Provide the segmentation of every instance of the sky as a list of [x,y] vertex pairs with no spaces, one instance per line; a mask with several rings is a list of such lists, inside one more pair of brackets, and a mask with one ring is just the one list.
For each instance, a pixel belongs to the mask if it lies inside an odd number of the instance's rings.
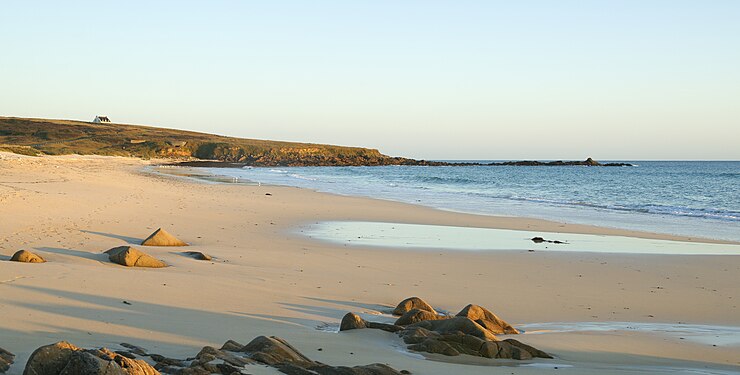
[[589,156],[599,160],[740,160],[740,1],[629,0],[599,1],[392,0],[342,1],[26,1],[5,0],[0,8],[0,116],[75,119],[89,121],[96,115],[107,115],[115,122],[185,129],[242,137],[371,147],[389,155],[431,159],[584,159]]

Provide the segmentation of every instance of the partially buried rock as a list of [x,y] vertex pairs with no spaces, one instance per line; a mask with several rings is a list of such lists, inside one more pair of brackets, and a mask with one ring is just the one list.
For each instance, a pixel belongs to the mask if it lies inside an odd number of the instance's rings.
[[180,240],[171,234],[167,232],[163,229],[159,228],[143,241],[140,245],[147,246],[188,246],[188,244]]
[[4,373],[9,369],[11,364],[13,364],[15,356],[11,353],[7,351],[2,348],[0,348],[0,373]]
[[534,237],[530,240],[536,243],[544,243],[563,244],[567,244],[567,243],[562,241],[556,240],[548,240],[538,236],[539,237]]
[[208,261],[212,260],[212,256],[205,254],[201,252],[193,251],[187,251],[189,252],[184,252],[184,254],[193,258],[197,260],[201,260]]
[[345,331],[349,330],[369,328],[374,329],[378,329],[383,330],[389,332],[397,332],[403,330],[403,327],[399,326],[399,325],[371,322],[366,321],[358,315],[350,312],[350,313],[345,314],[340,324],[340,331]]
[[419,309],[415,308],[406,313],[396,320],[395,324],[401,326],[417,323],[422,321],[431,320],[435,320],[446,319],[446,317],[438,315],[437,313]]
[[129,246],[121,246],[109,250],[105,252],[109,255],[109,260],[114,263],[129,267],[138,267],[159,268],[166,267],[165,263],[139,250]]
[[155,375],[160,373],[144,361],[127,358],[104,348],[95,350],[88,350],[82,349],[68,342],[63,341],[41,347],[32,353],[24,370],[24,375],[70,375],[75,374],[98,375]]
[[478,305],[469,304],[455,316],[466,317],[472,320],[488,330],[495,334],[517,334],[520,332],[509,324],[488,310]]
[[10,261],[29,263],[42,263],[46,262],[42,257],[29,251],[25,250],[19,250],[11,257]]
[[366,328],[366,321],[356,314],[350,312],[346,314],[341,321],[340,326],[340,331],[344,331],[356,329],[362,329]]
[[436,311],[427,303],[419,297],[410,297],[400,302],[394,310],[393,313],[395,315],[401,316],[413,309],[417,309],[427,311],[436,314]]

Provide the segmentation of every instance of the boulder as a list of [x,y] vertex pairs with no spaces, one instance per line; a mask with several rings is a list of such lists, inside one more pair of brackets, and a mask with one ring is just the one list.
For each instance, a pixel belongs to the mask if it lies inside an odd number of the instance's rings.
[[11,353],[7,351],[2,348],[0,348],[0,373],[4,373],[9,369],[11,364],[13,364],[15,356]]
[[220,350],[225,351],[239,351],[244,345],[232,340],[228,340],[228,341],[224,343],[220,349]]
[[417,309],[427,311],[436,314],[438,313],[427,303],[419,297],[410,297],[400,302],[394,310],[393,313],[395,315],[401,316],[413,309]]
[[550,359],[554,357],[545,352],[523,343],[517,340],[513,339],[507,339],[503,341],[503,342],[516,347],[529,353],[532,357],[539,358],[546,358]]
[[340,331],[344,331],[356,329],[361,329],[366,328],[383,330],[389,332],[397,332],[403,330],[403,327],[398,325],[364,321],[360,316],[350,312],[350,313],[345,314],[340,324]]
[[217,360],[223,361],[223,362],[235,367],[243,367],[243,366],[256,363],[255,361],[247,357],[238,356],[221,349],[216,349],[206,345],[196,356],[196,361],[190,366],[194,368],[196,364],[202,366],[207,363]]
[[180,240],[171,234],[167,232],[163,229],[159,228],[143,241],[140,245],[147,246],[188,246],[188,244]]
[[423,321],[429,320],[433,320],[446,319],[446,317],[441,316],[434,312],[414,308],[406,313],[396,320],[395,325],[403,326],[416,323]]
[[461,317],[467,317],[486,329],[495,334],[517,334],[520,332],[503,320],[501,319],[490,311],[478,305],[469,304],[459,312],[456,316]]
[[411,345],[407,348],[410,350],[429,353],[446,355],[447,356],[456,356],[460,354],[457,350],[453,348],[450,344],[440,340],[436,339],[427,339],[417,344]]
[[356,329],[362,329],[367,328],[365,320],[358,315],[350,312],[345,314],[341,321],[340,326],[340,331],[344,331]]
[[29,251],[25,250],[19,250],[11,257],[10,261],[29,263],[42,263],[46,262],[42,257]]
[[109,255],[109,260],[114,263],[129,267],[138,267],[159,268],[166,267],[165,263],[139,250],[129,246],[120,246],[104,252]]
[[408,327],[399,333],[399,335],[403,340],[407,344],[417,344],[422,342],[429,338],[436,338],[441,335],[437,333],[420,327]]
[[157,375],[160,373],[144,361],[124,357],[104,348],[96,350],[85,350],[67,342],[63,341],[41,347],[32,353],[24,370],[24,375],[72,375],[76,374],[97,375]]
[[278,364],[291,363],[301,367],[308,367],[318,364],[305,356],[283,339],[273,336],[269,337],[263,336],[259,336],[239,350],[246,353],[250,356],[249,357],[258,361],[272,366]]
[[184,254],[193,258],[197,260],[201,260],[208,261],[212,260],[211,256],[201,252],[193,251],[187,251],[189,252],[184,252]]

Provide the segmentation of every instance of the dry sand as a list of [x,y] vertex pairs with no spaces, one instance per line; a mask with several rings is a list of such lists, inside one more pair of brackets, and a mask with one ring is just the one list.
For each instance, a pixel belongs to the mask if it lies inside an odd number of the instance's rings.
[[[293,233],[297,225],[326,220],[363,220],[522,229],[550,232],[594,233],[669,239],[685,238],[518,218],[502,218],[453,213],[392,202],[331,195],[287,187],[211,184],[141,172],[149,162],[125,158],[64,156],[36,158],[0,153],[0,346],[18,355],[10,374],[20,374],[28,356],[38,346],[65,339],[80,346],[113,346],[124,341],[140,345],[155,353],[176,357],[193,356],[203,345],[219,345],[229,338],[245,343],[258,335],[282,336],[313,359],[335,365],[354,365],[381,362],[417,374],[550,373],[556,365],[564,373],[650,373],[677,368],[693,368],[716,373],[740,371],[740,347],[737,343],[714,346],[666,335],[624,331],[523,335],[517,339],[554,354],[559,359],[532,364],[458,357],[442,359],[463,364],[427,360],[406,352],[396,335],[372,330],[330,333],[315,329],[323,323],[336,324],[347,311],[379,313],[408,296],[419,295],[441,310],[456,312],[469,302],[484,305],[512,324],[599,321],[707,324],[740,327],[740,256],[659,256],[583,253],[426,251],[393,249],[351,248],[313,241]],[[192,245],[187,248],[142,248],[172,266],[164,269],[131,269],[109,263],[103,250],[139,242],[160,226]],[[18,249],[32,250],[49,261],[41,265],[4,262]],[[213,261],[197,261],[179,252],[201,251],[215,257]]]

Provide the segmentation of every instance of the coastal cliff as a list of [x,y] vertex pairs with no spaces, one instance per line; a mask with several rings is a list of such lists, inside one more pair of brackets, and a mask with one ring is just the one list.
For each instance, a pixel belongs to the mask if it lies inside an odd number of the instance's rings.
[[385,155],[375,149],[318,144],[236,138],[196,132],[145,126],[110,123],[92,123],[78,121],[0,117],[0,150],[29,155],[59,155],[66,154],[122,156],[171,159],[184,165],[221,167],[234,166],[371,166],[398,165],[449,166],[629,166],[622,163],[602,164],[590,158],[584,161],[558,161],[552,162],[524,161],[484,163],[426,161]]

